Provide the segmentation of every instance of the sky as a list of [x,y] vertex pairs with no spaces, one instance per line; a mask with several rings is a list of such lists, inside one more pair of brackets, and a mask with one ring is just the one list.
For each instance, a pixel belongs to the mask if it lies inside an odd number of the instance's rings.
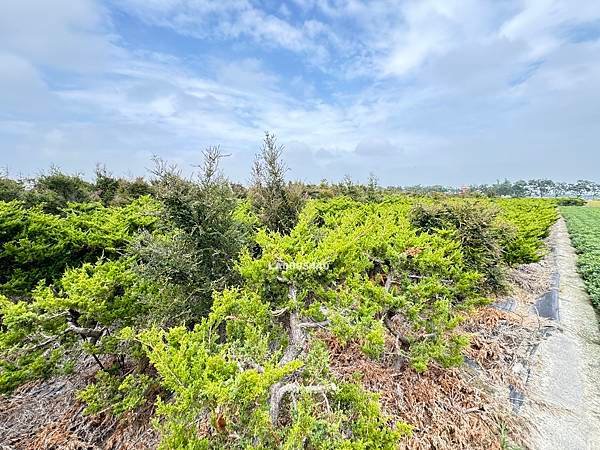
[[146,175],[153,155],[177,163],[186,172],[201,162],[203,148],[218,144],[227,156],[223,161],[224,172],[235,181],[248,182],[251,165],[265,131],[274,132],[284,146],[289,178],[315,182],[325,178],[335,181],[347,175],[362,182],[372,173],[385,185],[489,183],[507,177],[511,179],[547,177],[559,180],[600,179],[600,0],[293,0],[286,2],[257,0],[1,0],[0,5],[0,166],[14,176],[36,174],[54,164],[68,172],[91,175],[97,163],[104,163],[115,175]]

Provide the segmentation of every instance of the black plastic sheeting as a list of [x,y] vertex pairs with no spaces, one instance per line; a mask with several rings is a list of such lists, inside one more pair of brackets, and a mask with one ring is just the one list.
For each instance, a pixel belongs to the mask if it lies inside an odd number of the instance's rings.
[[552,286],[551,290],[538,299],[535,304],[534,311],[537,315],[541,317],[559,321],[560,319],[559,297],[560,273],[554,273],[552,277]]
[[[550,290],[540,297],[532,308],[532,313],[540,317],[558,321],[560,320],[560,304],[559,299],[560,275],[557,271],[552,274]],[[518,413],[526,400],[524,392],[514,385],[509,385],[509,399],[512,405],[514,413]],[[512,298],[508,298],[501,301],[496,301],[491,305],[496,309],[509,312],[513,312],[516,308],[517,304],[516,300]],[[531,368],[526,366],[523,369],[524,382],[527,384],[531,373]],[[531,358],[536,351],[538,343],[529,348],[528,353]],[[465,358],[467,365],[473,368],[479,368],[475,362]],[[551,330],[545,330],[544,333],[549,333]]]

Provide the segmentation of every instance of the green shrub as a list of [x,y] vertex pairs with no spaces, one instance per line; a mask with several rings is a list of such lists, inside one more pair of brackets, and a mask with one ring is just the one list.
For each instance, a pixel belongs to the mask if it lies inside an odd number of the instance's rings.
[[500,199],[494,201],[501,209],[500,217],[515,226],[517,231],[516,237],[509,239],[504,245],[504,260],[511,265],[535,262],[539,261],[544,254],[545,247],[544,240],[549,234],[551,226],[558,220],[558,212],[555,201],[550,199]]
[[85,262],[94,263],[101,256],[109,258],[118,257],[125,249],[134,235],[141,230],[151,230],[158,219],[158,204],[148,197],[142,197],[129,205],[117,208],[106,208],[99,204],[74,205],[64,211],[64,216],[59,216],[43,212],[39,206],[29,209],[21,202],[0,202],[0,294],[19,296],[27,295],[39,281],[45,280],[49,283],[57,281],[68,266],[75,267]]
[[23,182],[0,176],[0,201],[5,202],[9,202],[15,200],[21,200],[25,192],[25,188]]
[[[240,280],[235,268],[239,252],[251,242],[253,233],[252,225],[241,219],[240,202],[235,196],[230,185],[221,175],[217,164],[222,156],[217,147],[208,149],[205,153],[205,163],[197,180],[184,179],[176,169],[159,161],[155,173],[154,188],[157,199],[161,202],[161,233],[143,233],[132,247],[131,252],[137,262],[137,271],[141,276],[157,285],[161,291],[154,305],[156,323],[172,326],[185,323],[191,326],[209,312],[213,293],[234,285]],[[167,304],[164,298],[171,298]]]
[[[150,190],[155,198],[143,196],[129,203],[135,188],[118,200],[124,184],[103,172],[97,178],[94,195],[101,202],[71,203],[46,213],[48,203],[30,208],[22,201],[0,202],[0,290],[10,297],[0,297],[0,390],[6,393],[24,381],[66,371],[83,352],[100,366],[95,381],[78,393],[90,413],[107,412],[117,416],[149,403],[159,391],[154,422],[161,434],[161,448],[237,448],[394,449],[411,426],[395,422],[382,411],[377,395],[364,390],[359,379],[350,382],[338,379],[332,370],[327,342],[361,349],[367,357],[386,361],[390,349],[419,372],[435,363],[445,367],[460,365],[469,339],[456,328],[473,308],[487,302],[485,295],[499,287],[506,266],[536,260],[543,254],[543,239],[556,219],[555,202],[546,200],[474,200],[386,195],[374,184],[356,192],[358,201],[345,196],[305,202],[284,181],[277,143],[269,136],[262,162],[263,179],[246,198],[240,198],[218,171],[219,149],[208,149],[199,179],[184,179],[176,170],[159,162]],[[582,259],[581,271],[594,270],[593,262]],[[274,205],[278,212],[272,217],[267,206]]]
[[556,200],[558,206],[585,206],[587,203],[587,201],[581,198],[560,198]]
[[49,174],[42,175],[32,181],[33,187],[24,194],[24,200],[29,206],[39,205],[45,212],[53,214],[61,214],[63,209],[70,203],[86,203],[93,200],[94,188],[92,184],[86,181],[80,175],[69,175],[62,173],[58,168],[52,168]]
[[[237,291],[227,291],[215,298],[212,313],[191,332],[183,328],[173,328],[167,332],[155,329],[144,332],[140,337],[147,349],[151,361],[161,376],[162,383],[173,395],[171,401],[158,401],[158,425],[162,433],[161,448],[296,448],[305,445],[315,448],[396,448],[399,439],[411,431],[405,424],[392,425],[381,411],[377,398],[355,385],[345,384],[335,386],[326,367],[327,354],[324,346],[317,346],[304,363],[296,359],[282,364],[279,357],[286,340],[281,328],[271,318],[269,306],[256,295]],[[282,410],[274,423],[273,416],[274,386],[291,386],[297,405],[288,412],[283,403],[276,405]],[[325,409],[323,402],[324,395],[330,398]],[[305,366],[304,377],[298,375]]]
[[[141,322],[149,310],[143,301],[150,287],[138,278],[131,269],[129,260],[123,259],[117,261],[100,262],[95,265],[86,264],[76,269],[68,269],[58,284],[51,286],[40,285],[33,291],[31,301],[14,302],[5,298],[0,300],[0,317],[2,321],[2,331],[0,335],[0,358],[3,362],[2,375],[8,379],[0,384],[0,391],[11,390],[17,381],[47,376],[71,357],[70,352],[74,350],[73,358],[82,350],[95,357],[104,355],[121,356],[131,353],[116,336],[120,328]],[[53,356],[44,360],[43,369],[40,360],[49,355]]]
[[[403,198],[378,204],[357,203],[343,197],[328,201],[310,201],[301,214],[297,225],[288,236],[260,232],[256,238],[261,250],[261,257],[254,257],[249,253],[242,254],[239,269],[247,284],[258,292],[275,307],[298,309],[302,315],[316,321],[329,321],[331,330],[342,343],[357,341],[373,356],[382,351],[381,331],[383,316],[398,313],[406,317],[413,327],[403,339],[415,343],[424,339],[429,345],[414,347],[424,351],[419,360],[444,359],[447,351],[454,354],[452,331],[461,320],[461,311],[483,300],[479,289],[483,275],[467,267],[460,242],[450,235],[441,233],[430,234],[413,228],[407,216],[411,205]],[[290,285],[295,286],[297,300],[292,302],[287,294]],[[388,275],[394,278],[393,286],[388,290],[384,285]]]
[[132,180],[121,178],[117,178],[113,176],[104,167],[97,167],[96,172],[96,177],[94,185],[94,196],[98,198],[104,206],[124,206],[143,196],[154,195],[154,190],[151,184],[142,177],[138,177]]
[[297,183],[289,183],[285,181],[285,175],[287,168],[282,160],[283,146],[278,145],[275,135],[266,132],[261,152],[256,158],[253,168],[253,174],[252,185],[249,191],[249,196],[255,211],[261,222],[268,230],[287,233],[292,229],[296,222],[303,203],[303,190],[301,185]]
[[87,404],[85,411],[86,414],[95,414],[106,411],[111,413],[117,417],[127,412],[135,410],[147,401],[147,393],[152,384],[152,378],[144,374],[139,375],[135,374],[130,374],[124,377],[116,376],[102,370],[96,373],[94,383],[90,384],[77,393],[77,398]]
[[484,278],[484,287],[489,290],[501,288],[503,281],[503,243],[516,239],[516,230],[508,223],[498,219],[500,210],[496,207],[485,202],[467,199],[467,200],[440,202],[428,204],[416,204],[413,208],[411,214],[411,222],[418,230],[430,233],[441,233],[445,235],[453,234],[460,244],[464,257],[466,266],[471,270],[481,273]]

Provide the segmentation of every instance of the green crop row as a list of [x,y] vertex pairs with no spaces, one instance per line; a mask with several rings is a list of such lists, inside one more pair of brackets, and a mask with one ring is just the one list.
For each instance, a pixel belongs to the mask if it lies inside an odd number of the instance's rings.
[[578,268],[583,278],[594,305],[600,309],[600,208],[568,207],[562,207],[560,210],[566,220],[572,243],[578,254]]

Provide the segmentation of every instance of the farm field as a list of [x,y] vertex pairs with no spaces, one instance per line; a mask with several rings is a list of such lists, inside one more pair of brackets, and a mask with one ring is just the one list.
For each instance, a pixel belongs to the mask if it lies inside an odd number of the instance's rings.
[[565,217],[572,244],[575,248],[578,254],[578,268],[585,282],[588,291],[595,306],[600,308],[600,208],[560,207],[561,214]]
[[[487,199],[373,194],[357,199],[342,195],[305,201],[290,222],[270,222],[269,209],[260,210],[260,192],[236,197],[225,181],[206,177],[195,183],[170,172],[159,174],[142,196],[124,188],[122,195],[99,201],[70,202],[66,206],[20,199],[0,203],[0,243],[2,247],[0,279],[0,388],[10,405],[13,391],[22,399],[27,389],[65,376],[79,386],[71,399],[79,412],[59,416],[66,429],[53,429],[53,436],[69,436],[67,429],[86,429],[87,417],[116,424],[134,416],[144,425],[136,431],[147,438],[146,445],[164,448],[246,448],[260,443],[262,448],[415,448],[426,448],[440,438],[450,446],[480,440],[493,449],[511,437],[495,414],[467,417],[453,406],[454,386],[461,386],[465,411],[479,407],[473,402],[486,393],[472,390],[461,374],[465,354],[478,354],[487,345],[480,336],[474,348],[470,337],[479,331],[478,310],[499,319],[485,305],[507,288],[506,274],[517,265],[539,261],[545,252],[543,240],[558,217],[553,199]],[[41,439],[49,433],[43,414],[36,428],[12,435],[13,443]],[[436,391],[434,397],[418,400],[410,396],[411,385],[422,386],[419,396]],[[90,432],[101,443],[106,430]],[[417,413],[427,403],[431,416]],[[77,378],[77,371],[86,373],[85,379]]]

